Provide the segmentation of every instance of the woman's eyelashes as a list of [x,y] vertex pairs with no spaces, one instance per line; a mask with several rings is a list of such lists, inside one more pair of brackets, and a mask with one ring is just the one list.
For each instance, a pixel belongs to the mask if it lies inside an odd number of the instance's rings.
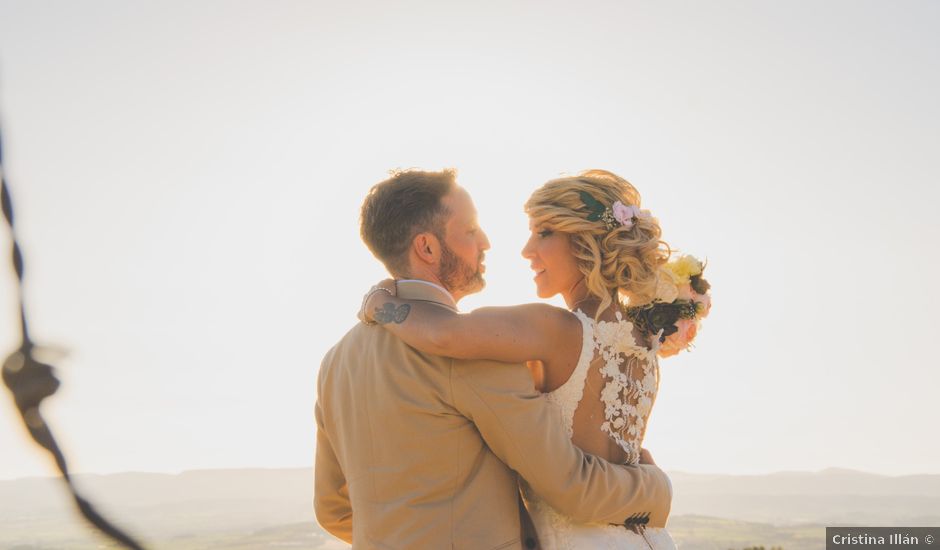
[[553,231],[549,229],[545,229],[538,231],[538,233],[537,233],[540,237],[545,238],[551,236],[553,233]]

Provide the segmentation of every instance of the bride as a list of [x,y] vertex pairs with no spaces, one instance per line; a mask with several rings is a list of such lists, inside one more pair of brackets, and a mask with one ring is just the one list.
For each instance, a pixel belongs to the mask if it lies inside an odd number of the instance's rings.
[[[538,297],[563,296],[567,310],[544,304],[482,308],[463,314],[418,301],[395,298],[392,281],[379,284],[389,293],[370,293],[361,313],[370,323],[375,316],[384,327],[412,346],[426,353],[466,359],[488,359],[509,362],[527,362],[537,389],[546,394],[575,445],[585,451],[614,463],[637,464],[641,459],[641,446],[660,381],[657,353],[662,338],[676,330],[673,326],[655,331],[656,323],[631,322],[632,313],[652,304],[664,282],[664,267],[671,253],[662,241],[659,222],[640,206],[640,194],[629,182],[610,172],[594,170],[550,181],[534,192],[525,204],[531,235],[521,254],[531,263]],[[672,550],[676,545],[664,528],[646,528],[641,517],[632,531],[616,525],[577,524],[548,505],[524,485],[523,491],[543,549],[647,548]],[[388,322],[381,313],[406,304],[411,310],[403,321]]]

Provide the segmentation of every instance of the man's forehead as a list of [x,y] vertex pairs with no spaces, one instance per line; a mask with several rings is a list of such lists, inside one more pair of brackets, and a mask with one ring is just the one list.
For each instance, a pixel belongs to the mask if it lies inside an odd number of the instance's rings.
[[455,186],[451,191],[444,196],[444,200],[456,203],[462,203],[464,202],[472,204],[472,198],[469,192],[464,188],[459,186]]
[[477,218],[477,212],[475,206],[469,193],[466,189],[458,186],[454,190],[444,197],[443,202],[451,212],[451,218],[461,220],[471,220]]

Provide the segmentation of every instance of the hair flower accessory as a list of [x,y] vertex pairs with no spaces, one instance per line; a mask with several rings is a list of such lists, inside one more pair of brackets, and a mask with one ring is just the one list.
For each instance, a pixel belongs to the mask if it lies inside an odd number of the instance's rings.
[[632,228],[635,219],[640,218],[648,218],[652,216],[648,210],[640,210],[636,205],[625,205],[620,201],[616,201],[611,208],[614,219],[620,223],[620,225],[628,229]]
[[651,303],[627,309],[627,317],[643,330],[652,335],[659,334],[659,344],[655,352],[661,357],[669,357],[677,354],[681,351],[690,349],[700,327],[701,320],[709,315],[712,303],[709,282],[702,277],[706,265],[693,256],[683,255],[667,263],[660,269],[655,299]]
[[628,229],[632,227],[633,223],[633,219],[635,215],[634,210],[635,207],[625,205],[620,201],[616,201],[611,207],[613,216],[620,224],[622,226]]
[[580,198],[587,208],[591,210],[591,214],[586,218],[590,221],[603,221],[608,231],[612,230],[618,226],[628,229],[632,228],[634,224],[634,220],[638,218],[648,218],[652,216],[648,210],[640,210],[636,205],[626,205],[619,201],[614,202],[612,206],[606,207],[587,192],[583,191],[579,191]]

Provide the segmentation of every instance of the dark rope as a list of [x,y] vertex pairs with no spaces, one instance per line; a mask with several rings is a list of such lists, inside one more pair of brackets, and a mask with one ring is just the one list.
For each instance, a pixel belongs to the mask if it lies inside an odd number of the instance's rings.
[[29,335],[23,289],[24,261],[14,228],[14,215],[12,202],[3,170],[2,141],[0,139],[0,191],[3,215],[9,226],[12,239],[12,264],[17,277],[17,292],[19,303],[21,338],[20,347],[5,360],[2,369],[3,381],[13,394],[14,401],[31,436],[40,445],[52,454],[64,481],[81,513],[91,524],[108,537],[127,548],[138,550],[143,550],[142,546],[99,514],[92,504],[77,492],[69,473],[65,458],[40,411],[41,402],[56,392],[60,384],[54,374],[52,366],[36,360],[33,355],[34,345]]

